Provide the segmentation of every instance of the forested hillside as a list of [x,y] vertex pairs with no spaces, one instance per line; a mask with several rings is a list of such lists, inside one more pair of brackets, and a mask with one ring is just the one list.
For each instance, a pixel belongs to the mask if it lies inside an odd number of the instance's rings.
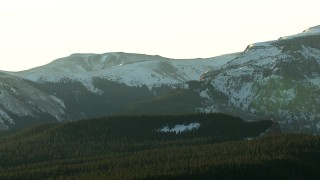
[[[98,179],[174,179],[179,178],[188,179],[313,179],[319,178],[320,163],[320,140],[319,136],[303,135],[283,135],[269,136],[260,134],[268,134],[268,129],[275,125],[272,121],[260,121],[246,122],[239,118],[221,114],[200,114],[198,115],[170,116],[115,116],[58,124],[46,124],[33,127],[14,134],[1,137],[0,148],[0,179]],[[191,128],[192,123],[198,125]]]

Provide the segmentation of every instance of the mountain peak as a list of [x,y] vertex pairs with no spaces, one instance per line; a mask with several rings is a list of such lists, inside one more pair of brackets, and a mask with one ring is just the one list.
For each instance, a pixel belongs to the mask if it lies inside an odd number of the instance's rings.
[[320,25],[316,25],[318,26],[314,26],[307,29],[302,32],[309,32],[320,33]]
[[285,36],[278,39],[280,40],[292,39],[299,38],[309,36],[320,35],[320,25],[316,26],[314,26],[309,28],[305,30],[301,33],[300,33],[293,35]]

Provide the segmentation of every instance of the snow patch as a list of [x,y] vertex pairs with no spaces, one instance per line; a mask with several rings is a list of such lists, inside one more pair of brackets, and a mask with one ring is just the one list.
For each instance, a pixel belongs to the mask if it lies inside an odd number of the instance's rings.
[[0,122],[4,123],[4,121],[5,121],[11,124],[14,124],[14,122],[12,118],[6,113],[0,109]]
[[308,81],[312,83],[314,85],[320,87],[320,78],[318,77],[314,77],[316,78],[309,78]]
[[50,95],[51,98],[57,102],[65,109],[66,107],[64,103],[65,102],[53,95]]
[[201,124],[199,123],[191,123],[188,125],[184,124],[180,124],[176,125],[172,128],[170,128],[167,126],[166,126],[162,128],[157,130],[159,132],[164,132],[166,133],[171,132],[175,132],[176,134],[180,134],[179,133],[193,130],[197,129],[196,130],[200,128]]
[[4,122],[1,118],[0,116],[0,131],[8,130],[9,128]]
[[306,45],[302,45],[302,51],[300,51],[303,56],[305,59],[309,59],[311,58],[316,59],[319,64],[320,64],[320,50],[315,48],[304,46]]
[[200,92],[200,97],[208,99],[210,99],[210,97],[208,93],[208,89],[205,90]]

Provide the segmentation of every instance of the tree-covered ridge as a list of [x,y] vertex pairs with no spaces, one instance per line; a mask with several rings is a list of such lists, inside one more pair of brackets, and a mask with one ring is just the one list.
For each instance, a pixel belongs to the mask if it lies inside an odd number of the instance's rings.
[[[273,122],[269,120],[252,122],[246,122],[239,118],[222,114],[199,114],[197,115],[163,116],[116,116],[99,118],[59,124],[46,124],[27,129],[21,132],[3,139],[0,144],[0,153],[6,155],[0,159],[0,165],[5,162],[10,163],[18,163],[34,161],[40,156],[56,159],[62,159],[66,158],[88,156],[107,153],[112,152],[129,152],[156,147],[160,144],[164,146],[167,144],[189,144],[189,140],[200,141],[195,139],[203,139],[200,144],[204,141],[208,141],[208,143],[230,140],[235,140],[258,136],[272,126]],[[176,125],[195,123],[201,124],[199,128],[195,130],[187,131],[176,134],[176,132],[159,132],[160,129],[166,126],[173,127]],[[11,161],[13,156],[16,161]]]
[[0,179],[45,179],[49,178],[62,179],[282,179],[319,179],[320,141],[319,136],[301,135],[282,135],[247,141],[237,141],[213,144],[193,145],[178,146],[174,145],[164,148],[160,147],[142,151],[122,153],[110,153],[100,156],[81,157],[59,160],[52,160],[48,159],[38,163],[21,164],[13,166],[1,166],[0,173]]
[[[264,121],[246,122],[239,118],[221,114],[199,114],[197,115],[165,116],[116,116],[58,124],[45,124],[24,130],[14,135],[2,137],[0,143],[0,179],[147,179],[260,179],[314,179],[319,178],[320,163],[320,136],[300,135],[258,136],[274,125],[272,121]],[[196,122],[201,124],[200,128],[179,133],[173,132],[165,133],[158,130],[164,126],[173,127],[178,124],[189,124]],[[249,137],[258,137],[253,140],[243,140]]]

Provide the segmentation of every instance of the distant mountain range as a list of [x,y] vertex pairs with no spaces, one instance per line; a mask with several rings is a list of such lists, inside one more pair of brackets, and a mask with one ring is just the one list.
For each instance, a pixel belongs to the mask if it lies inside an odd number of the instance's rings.
[[74,54],[68,57],[58,59],[46,65],[21,72],[0,72],[0,129],[4,130],[17,128],[47,121],[64,121],[119,114],[180,114],[202,112],[220,112],[240,116],[248,120],[269,119],[279,122],[281,129],[286,132],[297,132],[316,133],[320,132],[320,67],[320,26],[316,26],[296,35],[284,37],[277,40],[253,44],[248,46],[244,52],[230,54],[212,58],[202,59],[171,59],[157,56],[123,53],[89,54]]

